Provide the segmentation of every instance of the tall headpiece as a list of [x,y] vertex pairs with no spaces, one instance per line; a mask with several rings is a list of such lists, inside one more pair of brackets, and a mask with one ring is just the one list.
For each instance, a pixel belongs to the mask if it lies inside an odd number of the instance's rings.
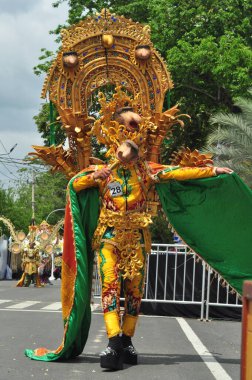
[[[61,119],[62,127],[65,131],[69,144],[69,149],[65,150],[62,145],[46,147],[34,146],[36,153],[32,153],[53,166],[53,170],[62,170],[69,178],[85,167],[89,165],[91,153],[91,139],[93,131],[99,140],[108,144],[120,138],[120,131],[115,132],[116,137],[112,135],[113,122],[108,120],[118,106],[128,98],[128,103],[132,105],[135,111],[140,114],[144,121],[140,127],[143,139],[147,138],[145,150],[146,158],[158,162],[160,145],[167,133],[175,123],[183,123],[177,119],[178,108],[174,107],[163,113],[163,107],[166,94],[173,86],[171,78],[164,61],[154,47],[150,39],[150,28],[126,18],[112,14],[108,10],[104,10],[99,14],[93,17],[89,17],[67,29],[61,30],[62,46],[57,57],[53,63],[44,84],[42,97],[46,97],[47,93],[57,109]],[[97,101],[97,93],[107,85],[117,88],[116,92],[111,102],[107,103],[103,95],[98,96],[102,107],[102,116],[92,129],[95,119],[89,115],[92,103]],[[139,141],[142,137],[138,134],[134,138]]]

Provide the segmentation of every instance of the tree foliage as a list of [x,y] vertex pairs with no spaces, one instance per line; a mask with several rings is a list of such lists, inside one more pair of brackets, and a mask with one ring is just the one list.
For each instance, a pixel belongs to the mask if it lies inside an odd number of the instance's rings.
[[173,236],[173,234],[168,226],[168,223],[165,217],[162,213],[158,213],[158,215],[154,218],[153,219],[153,224],[150,225],[150,229],[153,243],[167,244],[171,244],[174,243]]
[[[229,166],[235,171],[252,187],[252,98],[238,98],[235,103],[235,104],[240,111],[239,113],[223,113],[223,112],[215,114],[210,120],[213,125],[217,125],[219,127],[213,133],[208,136],[208,146],[205,148],[215,153],[215,159],[219,166]],[[252,90],[250,90],[248,94],[252,95]]]
[[42,55],[38,58],[41,63],[40,63],[36,66],[33,69],[35,74],[39,76],[40,75],[43,73],[47,73],[50,68],[53,57],[54,59],[54,54],[53,52],[48,50],[45,48],[41,48],[41,51]]
[[[31,173],[23,172],[23,180],[18,184],[16,188],[6,189],[0,189],[0,200],[1,214],[11,220],[17,230],[22,230],[28,233],[28,227],[31,223],[32,213],[32,188]],[[37,173],[35,176],[35,220],[36,224],[40,224],[44,220],[45,220],[52,211],[58,209],[64,209],[65,205],[65,197],[67,181],[63,175],[59,173],[52,174],[48,171],[43,173]],[[64,213],[62,212],[54,212],[48,220],[48,223],[54,224],[63,217]],[[3,230],[7,233],[6,229]]]
[[[39,132],[44,140],[44,144],[47,146],[51,145],[50,144],[50,108],[49,103],[45,103],[41,104],[41,107],[38,115],[34,116],[35,123]],[[66,137],[64,132],[61,128],[61,124],[56,121],[58,115],[55,109],[54,110],[52,119],[54,120],[52,122],[54,127],[55,139],[57,143],[57,145],[63,143],[64,143]]]

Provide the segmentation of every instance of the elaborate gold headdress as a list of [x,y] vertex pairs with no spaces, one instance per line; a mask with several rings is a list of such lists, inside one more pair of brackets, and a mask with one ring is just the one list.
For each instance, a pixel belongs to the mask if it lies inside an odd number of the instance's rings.
[[113,161],[115,158],[116,149],[126,140],[134,141],[140,149],[139,152],[140,156],[145,156],[147,153],[147,145],[146,147],[148,133],[155,131],[157,127],[150,121],[150,118],[142,117],[142,121],[136,130],[132,132],[127,130],[127,128],[114,119],[114,115],[117,110],[126,107],[124,106],[130,107],[134,110],[137,109],[139,94],[133,99],[126,94],[122,89],[121,86],[117,86],[115,90],[116,90],[111,101],[107,102],[105,95],[101,92],[99,94],[99,102],[101,106],[100,114],[101,116],[94,124],[92,131],[93,135],[97,138],[98,142],[107,146],[108,150],[106,156]]
[[[160,145],[174,124],[184,125],[177,115],[179,110],[176,106],[163,113],[163,109],[166,93],[174,86],[164,61],[151,42],[150,33],[150,28],[125,17],[112,14],[108,10],[104,10],[99,14],[85,19],[67,29],[61,30],[62,42],[62,47],[52,65],[45,81],[42,93],[43,98],[48,93],[51,102],[55,104],[61,119],[62,129],[65,130],[69,145],[67,151],[62,145],[46,147],[33,146],[36,151],[33,155],[42,159],[56,170],[61,170],[69,178],[92,163],[91,144],[91,138],[94,134],[99,142],[103,143],[109,147],[107,155],[112,156],[119,143],[126,138],[134,141],[140,148],[140,154],[148,160],[159,162],[160,158]],[[125,128],[113,119],[113,115],[117,107],[123,107],[127,103],[143,118],[138,130],[130,134]],[[96,121],[93,128],[94,119],[90,117],[89,110],[94,93],[107,85],[117,88],[111,102],[107,102],[105,97],[101,92],[99,99],[101,106],[101,119]]]

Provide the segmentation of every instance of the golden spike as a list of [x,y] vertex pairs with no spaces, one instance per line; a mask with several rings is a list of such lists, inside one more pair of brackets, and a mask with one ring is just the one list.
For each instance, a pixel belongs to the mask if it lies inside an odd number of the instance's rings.
[[188,148],[183,147],[177,152],[173,152],[173,153],[171,157],[171,165],[178,165],[184,167],[196,167],[211,166],[213,165],[212,154],[208,153],[204,154],[205,153],[199,153],[199,151],[195,149],[196,150],[192,151]]

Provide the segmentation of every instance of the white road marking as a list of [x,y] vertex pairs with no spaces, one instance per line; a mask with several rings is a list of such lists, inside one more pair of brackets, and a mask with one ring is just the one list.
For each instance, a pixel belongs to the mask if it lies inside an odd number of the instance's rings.
[[5,307],[7,308],[0,308],[0,311],[15,312],[27,312],[44,313],[62,313],[62,311],[56,310],[49,310],[35,309],[31,310],[33,309],[12,309]]
[[11,300],[0,300],[0,304],[11,302]]
[[52,311],[59,310],[63,307],[62,306],[61,302],[55,302],[53,303],[48,305],[40,309],[43,310],[50,310]]
[[91,304],[91,310],[92,312],[96,310],[100,307],[100,304]]
[[20,303],[19,303],[9,306],[6,307],[6,309],[24,309],[34,305],[40,303],[40,301],[25,301]]
[[224,369],[216,360],[214,357],[203,344],[196,334],[194,332],[187,322],[182,318],[178,317],[176,318],[186,336],[194,348],[208,368],[216,380],[232,380],[232,379]]

